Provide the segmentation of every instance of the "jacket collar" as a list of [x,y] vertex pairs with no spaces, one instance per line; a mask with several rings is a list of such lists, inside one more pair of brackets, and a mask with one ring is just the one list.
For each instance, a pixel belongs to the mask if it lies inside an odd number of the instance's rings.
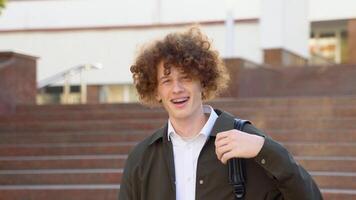
[[215,111],[218,115],[219,116],[216,121],[213,127],[212,131],[210,135],[212,137],[216,137],[217,133],[230,130],[235,128],[234,127],[235,120],[234,116],[229,113],[215,109]]
[[[229,113],[223,111],[217,110],[219,109],[214,109],[218,116],[218,117],[213,127],[210,137],[215,137],[217,133],[229,130],[234,129],[234,122],[235,118]],[[161,140],[165,142],[168,142],[168,138],[167,134],[168,128],[168,123],[166,123],[166,124],[155,132],[151,137],[149,143],[149,145],[151,145],[156,142],[156,141]]]
[[168,127],[168,123],[165,123],[165,125],[157,130],[150,138],[149,143],[149,145],[151,145],[157,141],[159,140],[168,141],[167,135]]

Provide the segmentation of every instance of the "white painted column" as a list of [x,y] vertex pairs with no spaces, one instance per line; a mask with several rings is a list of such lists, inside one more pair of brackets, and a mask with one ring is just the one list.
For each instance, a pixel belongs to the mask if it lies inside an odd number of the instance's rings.
[[335,57],[335,62],[337,63],[341,63],[341,30],[337,30],[335,33],[336,42]]
[[67,73],[66,73],[64,78],[63,93],[63,102],[61,103],[66,104],[70,103],[69,102],[70,95],[71,91],[70,78],[71,80],[71,73],[69,72]]
[[155,7],[152,10],[152,19],[153,23],[159,24],[161,21],[161,0],[155,0],[154,5],[155,3]]
[[234,40],[235,33],[234,14],[233,16],[234,6],[234,1],[232,0],[225,0],[226,11],[225,28],[226,35],[225,44],[225,57],[227,58],[231,58],[235,57],[234,47],[235,43],[235,38]]
[[320,31],[318,30],[316,30],[314,35],[315,41],[316,54],[319,56],[321,55],[320,44],[320,39],[319,41],[320,37]]
[[309,38],[309,27],[310,25],[308,19],[308,0],[261,0],[261,15],[260,19],[261,41],[261,45],[262,49],[268,49],[281,48],[290,51],[306,58],[310,57],[309,56],[308,42]]
[[80,100],[82,104],[86,104],[87,102],[87,86],[85,74],[89,69],[89,66],[87,65],[86,64],[84,68],[80,70],[80,92],[81,96]]
[[108,103],[108,97],[109,89],[107,85],[102,85],[99,90],[99,102],[102,103]]
[[130,86],[126,84],[126,85],[123,86],[123,102],[127,103],[128,102],[130,101]]

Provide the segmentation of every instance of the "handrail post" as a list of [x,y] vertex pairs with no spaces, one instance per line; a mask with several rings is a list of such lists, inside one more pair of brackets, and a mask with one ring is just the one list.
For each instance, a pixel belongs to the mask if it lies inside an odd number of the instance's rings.
[[63,88],[64,88],[63,93],[63,100],[65,104],[68,104],[69,103],[70,87],[70,72],[69,72],[65,74],[64,77],[65,80]]
[[80,73],[80,102],[83,104],[87,103],[87,83],[85,77],[85,72],[90,70],[93,69],[99,69],[103,68],[101,63],[96,63],[94,64],[88,64],[76,66],[69,69],[63,72],[61,72],[42,81],[38,82],[37,87],[39,89],[40,89],[58,81],[64,79],[63,92],[63,103],[72,103],[74,102],[70,102],[70,80],[71,76],[73,76],[79,73]]
[[87,102],[87,86],[86,81],[84,77],[84,73],[88,71],[90,67],[89,65],[85,65],[80,71],[80,79],[81,85],[80,89],[81,97],[81,102],[82,104],[86,104]]

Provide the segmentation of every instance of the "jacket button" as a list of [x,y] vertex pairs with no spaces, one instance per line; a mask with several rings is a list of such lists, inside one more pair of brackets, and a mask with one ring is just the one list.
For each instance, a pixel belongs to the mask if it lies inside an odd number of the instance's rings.
[[266,162],[265,159],[262,159],[261,162],[263,164],[267,163]]
[[203,179],[199,180],[199,184],[201,184],[201,185],[205,182],[202,180]]

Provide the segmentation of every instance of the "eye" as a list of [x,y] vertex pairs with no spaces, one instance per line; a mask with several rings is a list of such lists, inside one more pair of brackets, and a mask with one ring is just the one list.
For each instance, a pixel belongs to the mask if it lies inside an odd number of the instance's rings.
[[168,79],[163,79],[161,82],[161,84],[166,84],[170,82],[170,80]]
[[192,80],[190,76],[186,75],[182,77],[182,79],[188,81]]

